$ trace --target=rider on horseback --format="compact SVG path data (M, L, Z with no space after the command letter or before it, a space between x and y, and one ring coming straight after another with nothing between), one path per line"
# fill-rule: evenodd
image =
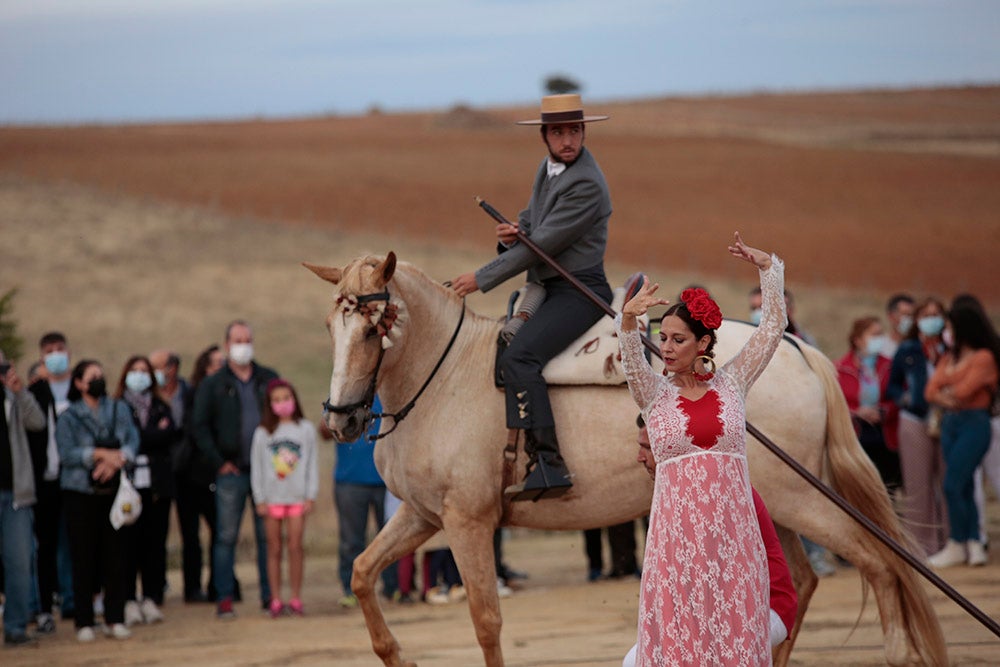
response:
M519 229L581 282L610 304L612 293L605 276L603 263L607 238L607 223L612 211L608 188L599 166L589 151L583 147L586 122L605 120L608 116L585 116L579 94L544 96L539 120L518 121L522 125L541 125L541 135L549 153L537 170L528 207L519 214L517 223L497 225L498 257L475 272L462 275L452 281L452 288L462 296L480 289L485 292L527 269L528 282L541 284L546 290L545 301L524 325L501 356L500 365L505 381L507 427L525 430L528 474L523 482L506 488L505 495L513 500L533 500L564 495L573 484L559 449L552 411L542 370L547 362L561 352L603 316L603 312L516 239Z

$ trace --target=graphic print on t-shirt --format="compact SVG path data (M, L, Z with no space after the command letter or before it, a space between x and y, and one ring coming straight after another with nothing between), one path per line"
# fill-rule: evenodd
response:
M268 447L271 454L272 465L279 480L283 480L294 471L301 457L301 445L289 440L280 440L273 443Z

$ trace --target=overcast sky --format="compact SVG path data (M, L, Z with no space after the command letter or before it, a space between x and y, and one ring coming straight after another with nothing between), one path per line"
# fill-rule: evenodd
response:
M362 112L375 105L385 110L442 109L460 103L480 106L537 103L545 76L560 72L582 83L587 100L718 92L980 83L1000 83L1000 0L259 0L0 0L0 123L63 123L288 116Z

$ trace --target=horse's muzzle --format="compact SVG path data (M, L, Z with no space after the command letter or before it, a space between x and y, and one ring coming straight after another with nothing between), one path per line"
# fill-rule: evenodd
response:
M370 409L365 407L358 407L347 413L324 412L326 424L338 442L353 442L366 433L373 419Z

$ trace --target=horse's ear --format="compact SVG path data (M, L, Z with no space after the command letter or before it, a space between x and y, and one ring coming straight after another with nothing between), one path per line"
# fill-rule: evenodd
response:
M307 262L302 262L302 265L322 279L327 281L335 285L339 283L342 277L342 270L338 268L321 266Z
M383 286L391 280L395 270L397 261L396 256L393 251L390 251L384 261L375 269L376 281L379 287Z

